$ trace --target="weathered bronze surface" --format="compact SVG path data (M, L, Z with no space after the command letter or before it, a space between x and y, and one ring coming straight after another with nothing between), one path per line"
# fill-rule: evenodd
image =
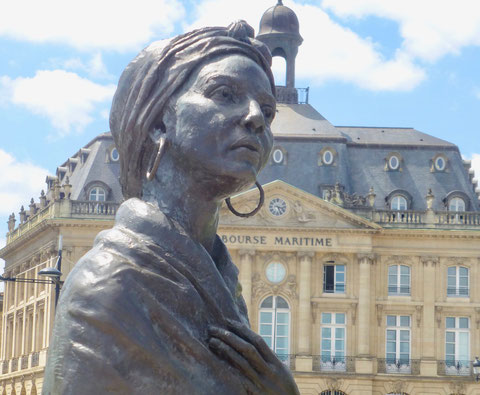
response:
M249 328L247 313L237 278L238 273L223 243L216 235L219 212L223 199L251 186L266 162L272 147L271 123L275 113L274 84L270 69L270 54L264 45L253 39L253 29L244 22L238 22L227 28L204 28L146 48L127 67L122 75L113 101L110 119L111 130L120 154L122 187L127 200L119 209L114 228L99 234L92 249L77 264L65 282L58 306L45 375L44 394L278 394L299 394L289 369L280 362L262 339Z

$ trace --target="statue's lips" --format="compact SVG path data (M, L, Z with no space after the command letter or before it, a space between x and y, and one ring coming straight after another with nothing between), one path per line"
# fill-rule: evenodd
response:
M242 157L246 159L250 159L255 162L255 165L259 163L261 155L261 148L258 143L255 142L243 140L244 141L239 141L232 145L230 149L232 151L240 153Z

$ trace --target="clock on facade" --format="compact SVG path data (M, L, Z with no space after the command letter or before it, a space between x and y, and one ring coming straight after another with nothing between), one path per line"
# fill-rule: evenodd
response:
M285 201L283 199L279 198L272 198L274 199L270 200L269 206L269 210L272 215L277 216L282 216L286 211L287 205Z

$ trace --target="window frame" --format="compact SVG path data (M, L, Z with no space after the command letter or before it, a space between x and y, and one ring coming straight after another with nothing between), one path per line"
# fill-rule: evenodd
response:
M290 352L291 332L291 309L287 299L282 296L276 295L268 295L263 299L259 305L258 322L258 332L262 338L277 356L284 362L287 360ZM287 313L287 323L280 323L280 326L287 325L287 335L278 335L278 315ZM279 352L277 338L287 338L286 344L287 343L286 353ZM270 335L266 334L262 334L262 325L271 325L271 330ZM262 321L262 313L272 314L272 318L270 322L266 322ZM289 308L277 307L277 298L281 298L287 305ZM261 307L270 296L272 299L272 307ZM266 338L270 338L270 343Z
M393 264L388 266L388 270L387 275L388 279L387 283L388 295L391 296L411 296L411 267L407 265L397 264ZM401 273L403 267L408 269L408 285L402 285L402 277L407 275ZM390 267L396 267L396 273L392 274L390 272ZM391 284L390 279L391 281L391 276L395 276L396 279L395 284ZM407 288L406 292L402 292L402 288L406 288ZM394 286L397 291L390 291Z
M323 293L336 294L346 294L346 264L339 264L332 262L326 262L323 266ZM333 267L333 289L327 289L327 267ZM337 274L342 273L344 276L343 281L337 281ZM343 271L337 270L338 267L343 267Z
M91 202L103 202L107 201L107 191L102 186L94 185L89 189L88 196L88 200ZM98 192L100 190L103 191L103 200L97 199L91 199L92 194L94 190L98 191L95 194L97 197L100 196Z
M470 271L468 267L460 265L454 266L447 266L447 297L470 297L469 289L470 285L470 281L469 277L470 275ZM467 281L467 286L460 285L461 279L466 277ZM466 269L466 275L460 275L460 269ZM454 278L454 284L455 282L454 288L450 285L450 278ZM453 275L450 274L450 269L455 268L455 274ZM461 292L462 288L467 290L465 292ZM453 293L450 291L452 288L454 291Z
M412 330L411 332L412 322L412 317L409 315L392 315L390 314L386 316L385 341L385 364L387 372L410 373L411 367ZM389 333L395 333L395 338L393 341L395 345L395 352L389 351L388 344L393 342L389 338ZM405 343L408 342L408 358L402 357L402 354L407 354L402 349L402 343ZM395 317L395 325L389 325L389 317ZM408 326L402 325L402 318L408 318ZM402 340L402 333L408 333L408 341ZM388 355L394 353L394 358Z
M388 169L394 171L399 170L401 160L399 156L395 154L392 154L388 159ZM397 161L396 166L393 166L392 164L392 160L394 159Z
M404 211L408 210L408 199L404 196L400 194L396 194L391 197L389 207L390 205L390 210L395 211ZM400 201L400 199L403 199L405 209L399 208L395 208L393 207L394 203L396 200ZM401 207L401 204L397 204L398 207Z
M457 196L452 196L448 201L448 211L453 212L465 212L466 210L466 204L465 200L461 197ZM463 205L463 210L454 209L454 210L451 209L452 203L453 201L457 202L461 202ZM458 208L458 204L456 205L457 207L455 208Z
M470 369L470 352L471 354L470 346L471 348L470 330L471 328L470 317L460 316L453 316L449 317L445 317L445 363L447 369L452 367L457 370L457 363L459 363L466 368ZM461 345L460 344L460 334L467 334L467 349L466 358L463 358L459 349ZM452 355L451 353L447 353L447 344L454 344L454 353L453 355L454 359L448 358L448 355ZM467 328L460 328L460 319L467 319ZM454 319L454 327L447 327L447 323L449 319ZM453 333L454 337L454 341L449 341L447 333Z
M322 366L322 370L337 370L346 371L347 340L347 314L344 312L327 312L321 312L320 323L320 362ZM330 335L328 339L330 343L330 347L327 351L323 347L323 343L327 338L324 335L324 329L330 329ZM343 315L343 323L337 323L337 315ZM337 349L337 341L343 341L343 349ZM343 330L343 337L337 337L337 329ZM330 315L330 323L324 321L324 316L328 314ZM342 355L337 355L339 353Z

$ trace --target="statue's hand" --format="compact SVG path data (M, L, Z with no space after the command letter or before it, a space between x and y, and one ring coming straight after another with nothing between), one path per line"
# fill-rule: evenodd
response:
M299 391L287 366L280 361L260 336L245 325L235 322L229 321L228 329L213 327L209 328L210 337L209 341L209 345L213 352L227 361L236 368L246 377L245 384L248 393L257 394L286 395L298 395Z

